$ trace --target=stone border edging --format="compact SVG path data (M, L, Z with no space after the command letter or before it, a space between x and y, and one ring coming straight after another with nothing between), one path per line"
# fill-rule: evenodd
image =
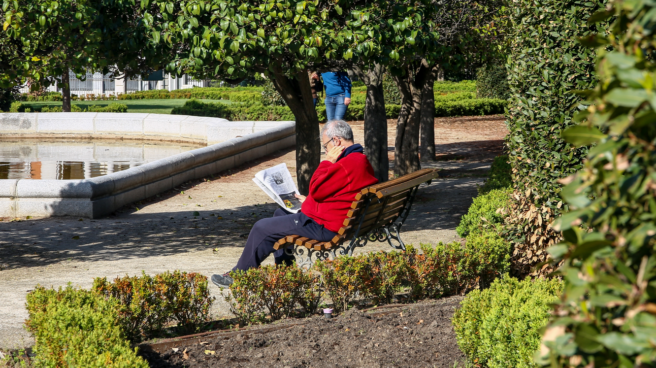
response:
M228 122L223 119L201 118L219 120L207 125L208 130L220 131L221 127L211 125L227 122L228 130L236 127L245 132L250 129L267 128L258 132L250 133L209 146L178 154L123 171L95 178L82 180L32 180L10 179L0 180L0 217L14 217L33 216L38 217L61 216L75 216L91 218L98 218L109 214L123 206L155 195L173 188L185 182L205 177L294 145L296 140L295 122ZM4 116L9 114L0 114L0 126L3 121ZM189 116L177 116L183 121ZM62 115L67 113L41 113ZM0 133L7 131L0 128Z
M285 122L263 121L231 121L219 118L193 116L140 113L102 113L90 112L58 113L0 113L0 138L4 139L27 138L57 138L112 139L151 140L197 143L212 145L237 136L243 136L276 127Z

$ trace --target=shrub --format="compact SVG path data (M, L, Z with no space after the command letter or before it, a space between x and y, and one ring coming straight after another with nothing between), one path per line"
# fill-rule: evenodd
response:
M92 105L87 107L86 111L91 112L116 112L120 113L127 112L128 108L128 106L124 104L115 103L111 103L106 106Z
M464 252L460 266L459 272L461 276L460 289L466 291L471 290L478 286L482 288L489 286L492 281L501 275L509 271L511 250L511 245L495 231L482 231L480 232L471 234L467 237Z
M82 109L79 105L71 104L71 112L117 112L121 113L123 112L127 112L128 108L126 105L122 104L115 103L111 103L106 106L91 105L86 109ZM24 104L20 102L13 102L10 108L10 112L63 112L62 106L45 106L38 108L32 106L28 104Z
M225 300L230 304L231 310L242 324L250 324L265 321L266 311L270 316L271 320L277 320L295 315L297 306L301 307L304 315L310 315L316 313L322 294L321 288L322 284L318 275L304 272L301 268L294 267L264 266L243 271L232 271L231 275L235 281L230 287L231 295L226 295Z
M356 297L380 305L391 302L398 291L408 291L407 297L402 300L413 301L465 293L478 287L488 285L495 278L508 270L510 253L509 244L495 234L488 232L469 237L465 248L458 242L446 244L440 243L433 247L426 244L421 245L422 255L410 244L405 252L371 252L354 257L340 256L333 260L317 261L307 273L295 267L275 267L269 266L231 273L234 281L230 288L232 294L225 297L241 324L248 324L265 321L267 312L273 320L290 316L298 306L302 306L305 315L315 313L323 295L331 298L335 311L340 312L347 310Z
M223 118L234 121L292 121L296 119L288 106L265 106L261 104L246 104L234 103L229 105L221 103L208 103L195 100L190 100L183 105L172 110L171 114L214 117ZM447 100L435 103L436 116L463 116L497 114L503 112L506 102L502 100L478 99L463 99L454 101ZM364 105L352 103L348 108L345 118L349 120L364 120ZM386 115L389 119L398 117L400 110L400 105L386 105ZM316 110L320 121L326 121L325 105L318 105Z
M191 273L181 272L176 270L173 273L167 272L155 275L155 281L156 289L162 296L164 300L164 309L170 321L176 321L178 330L183 333L192 333L197 332L201 328L203 324L209 320L211 306L215 298L210 296L208 288L208 282L206 277L197 273Z
M184 332L193 332L199 329L209 318L209 311L214 298L209 296L209 292L207 288L207 278L199 274L176 271L172 273L166 272L152 277L144 273L140 276L116 278L113 283L108 282L106 278L95 278L93 288L94 292L107 298L114 298L119 301L118 322L123 328L130 340L135 341L160 335L164 325L168 322L176 322L180 330Z
M556 300L562 289L562 284L559 280L527 279L521 282L514 278L504 277L493 282L490 288L483 290L473 290L461 303L461 308L456 311L452 320L460 349L466 354L470 361L480 366L493 368L500 367L535 367L533 356L540 346L541 329L548 323L550 304Z
M472 100L450 101L444 101L444 102L436 100L435 105L435 116L439 117L466 116L485 115L502 114L507 104L507 100L491 99L470 99Z
M460 223L456 229L459 236L464 238L473 233L475 234L484 231L500 231L499 227L503 224L505 218L507 217L510 204L510 200L511 188L493 190L485 194L477 196L468 210L468 213L462 217Z
M35 338L35 366L61 367L148 367L147 363L136 354L136 348L132 350L129 343L125 338L124 332L118 322L118 302L114 299L104 299L89 291L75 289L69 286L62 290L47 289L38 286L27 295L27 307L29 318L26 322L27 329L31 331Z
M496 189L512 188L511 166L508 162L508 155L501 155L494 158L489 175L484 185L478 188L479 195L484 194Z
M261 103L266 106L286 106L286 103L282 97L274 87L272 82L270 80L266 80L264 86L263 90L261 93Z
M465 92L476 92L476 81L468 80L464 80L459 82L447 81L436 81L434 85L434 92L439 93Z
M521 276L534 272L534 265L546 261L547 255L545 249L559 241L559 235L551 229L552 220L561 215L562 204L558 195L561 189L558 180L578 171L587 152L587 147L577 148L565 142L561 137L561 131L574 124L572 119L583 99L572 91L591 88L598 81L594 71L594 51L581 46L577 39L585 37L596 31L596 27L581 21L605 6L603 1L517 0L509 10L509 18L512 34L509 38L509 55L506 67L511 94L507 116L509 133L506 138L515 188L513 208L506 227L507 237L517 249L517 255L513 261L513 272Z
M592 104L577 117L582 123L565 131L563 135L571 144L580 145L594 144L581 170L566 180L561 196L570 209L553 225L563 232L564 242L549 249L555 263L563 261L560 272L565 282L563 295L555 308L551 322L545 333L545 355L540 358L544 366L599 367L654 367L656 362L656 259L654 254L656 241L656 135L654 94L653 78L656 67L653 57L656 44L653 31L656 7L653 2L609 1L604 10L592 16L590 22L613 20L609 35L602 31L583 41L597 47L598 86L584 93Z
M386 105L401 105L401 95L397 85L389 73L385 73L383 77L383 90L384 100Z
M367 282L361 278L365 272L364 267L366 266L362 259L358 257L341 256L332 261L316 262L314 265L315 269L321 273L326 291L333 303L336 312L344 311L348 309L349 302L355 297L356 293L363 290L362 282Z
M507 100L510 96L510 90L507 78L508 74L503 63L497 61L477 70L476 91L477 98L490 98Z
M229 100L235 102L262 103L262 87L237 87L233 88L223 87L197 87L197 88L173 90L174 91L162 90L157 90L141 91L125 94L118 95L118 100L164 99L200 99Z

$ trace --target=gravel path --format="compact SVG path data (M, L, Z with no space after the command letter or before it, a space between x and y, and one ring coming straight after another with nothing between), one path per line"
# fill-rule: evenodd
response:
M3 219L0 223L0 350L31 346L34 339L21 327L27 315L24 305L26 294L38 284L57 287L70 283L87 289L92 285L93 278L140 274L142 270L149 274L178 269L207 275L227 271L234 266L245 243L245 239L253 223L261 218L271 216L277 205L250 180L256 172L282 162L287 163L291 173L295 172L294 149L282 151L206 180L187 183L171 191L125 208L114 215L102 219L54 218L22 220ZM421 190L402 233L404 241L410 244L447 242L459 239L455 231L460 218L467 210L494 156L501 153L506 128L502 117L436 118L438 160L424 166L441 168L444 176ZM227 315L229 310L219 297L213 311L215 317ZM363 142L362 122L352 122L357 142ZM370 244L363 251L385 250L390 248L385 244ZM390 148L393 144L394 121L389 121ZM218 297L219 290L213 286L210 291ZM391 163L394 149L389 150ZM193 212L198 211L200 216L194 217Z

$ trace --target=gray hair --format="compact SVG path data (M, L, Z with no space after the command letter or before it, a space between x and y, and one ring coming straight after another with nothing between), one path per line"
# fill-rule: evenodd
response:
M354 141L352 130L350 126L346 121L342 120L333 120L326 123L322 128L320 136L323 137L324 134L326 134L327 138L331 139L335 137L338 137L347 141Z

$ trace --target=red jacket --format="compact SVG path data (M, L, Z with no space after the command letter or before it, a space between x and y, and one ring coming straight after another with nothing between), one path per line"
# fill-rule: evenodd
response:
M311 179L309 193L302 205L302 212L330 231L337 232L341 228L356 194L366 187L377 183L379 181L374 176L374 171L366 156L362 152L360 144L349 147L346 152L346 156L341 158L334 164L328 161L321 162Z

